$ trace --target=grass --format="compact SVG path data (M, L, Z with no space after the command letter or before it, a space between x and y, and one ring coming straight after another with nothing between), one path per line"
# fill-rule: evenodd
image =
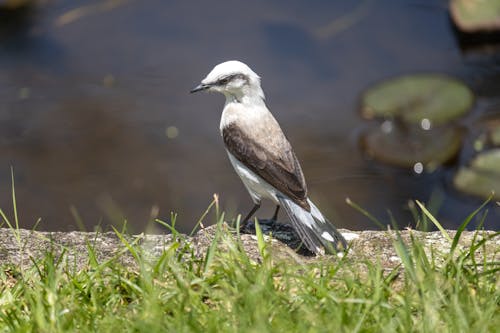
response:
M379 263L366 262L363 270L351 263L349 254L341 260L322 260L301 264L274 260L268 243L257 228L258 247L262 257L261 263L252 261L228 230L220 227L214 242L225 245L223 250L214 243L203 258L195 256L193 250L175 230L176 240L159 257L151 260L140 246L127 241L127 237L115 230L122 241L124 250L134 256L135 267L124 267L117 258L99 263L93 247L89 243L87 268L77 271L65 264L64 253L58 258L50 248L43 258L32 261L31 268L26 269L2 263L0 273L0 332L304 332L496 332L500 326L498 279L499 263L480 257L485 249L498 241L498 233L482 238L480 230L469 248L461 250L455 246L467 224L479 211L475 211L464 222L450 242L451 254L438 261L416 238L405 244L400 237L393 243L403 264L392 271L386 271ZM223 216L217 208L217 225L222 226Z

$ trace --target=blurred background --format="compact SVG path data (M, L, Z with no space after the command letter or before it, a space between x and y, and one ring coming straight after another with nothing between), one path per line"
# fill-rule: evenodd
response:
M235 58L246 63L261 76L268 105L296 150L307 180L311 198L337 226L352 229L378 229L376 225L345 202L347 197L382 221L389 224L391 214L401 228L415 224L408 203L415 199L424 202L446 228L455 228L486 199L459 192L453 185L454 174L475 154L472 136L466 136L456 156L434 169L392 166L366 153L359 141L370 122L360 115L361 95L372 85L395 76L419 73L442 73L462 80L475 94L472 109L457 121L467 134L481 117L500 118L500 49L495 42L478 43L459 32L450 18L448 0L388 1L203 1L49 0L32 2L0 0L0 207L12 217L11 171L13 167L20 225L31 229L40 218L37 230L92 230L97 226L122 225L125 218L131 232L164 230L153 219L169 221L171 212L178 213L177 225L182 232L190 230L217 193L228 220L248 211L253 204L227 158L218 130L224 96L187 93L218 63ZM500 206L493 199L487 206L486 229L500 228ZM269 217L274 207L265 203L258 217Z

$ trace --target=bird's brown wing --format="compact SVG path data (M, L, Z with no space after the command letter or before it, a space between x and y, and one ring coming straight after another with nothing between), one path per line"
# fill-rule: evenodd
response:
M269 144L273 147L266 148L266 140L259 140L259 142L250 137L235 124L230 124L222 129L222 136L227 149L235 158L241 162L248 168L282 193L287 196L300 206L310 212L310 207L307 201L307 188L303 174L299 163L290 145L284 136L282 141L269 140ZM279 135L284 135L280 131Z

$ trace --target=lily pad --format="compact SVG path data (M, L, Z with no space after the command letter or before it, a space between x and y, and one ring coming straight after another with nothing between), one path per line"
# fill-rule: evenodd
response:
M12 10L15 9L32 4L36 1L32 0L0 0L0 9L8 9Z
M494 173L500 175L500 149L494 149L487 151L480 154L471 162L471 167L479 171L484 171Z
M362 116L368 119L372 119L376 117L385 118L399 118L406 123L420 123L425 119L433 125L444 124L462 116L470 110L474 100L473 92L465 84L458 80L441 74L418 74L409 76L402 76L384 81L367 90L362 97Z
M490 140L494 146L500 146L500 126L490 132Z
M468 33L500 31L500 0L451 0L450 7L451 17L459 29Z
M474 142L474 147L476 151L480 151L486 149L484 148L500 147L500 119L498 115L493 116L485 117L476 123L474 127L475 131L479 133L476 138Z
M479 154L471 163L470 167L462 167L456 174L453 180L455 187L462 192L469 194L488 198L494 191L494 197L496 200L500 200L500 149L493 149Z
M500 119L495 119L487 122L486 125L487 132L489 143L490 143L495 146L500 146Z
M395 127L387 131L388 127L385 123L379 128L371 129L365 133L361 140L361 144L368 155L382 162L396 166L408 168L415 167L417 163L421 163L427 170L432 170L455 157L460 149L462 141L462 130L454 127L441 128L425 131L417 127L412 129L402 129Z

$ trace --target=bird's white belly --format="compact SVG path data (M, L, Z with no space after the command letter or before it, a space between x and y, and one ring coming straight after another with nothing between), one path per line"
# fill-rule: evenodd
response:
M239 176L250 194L252 198L255 203L260 202L261 198L266 198L271 200L277 204L279 204L277 197L278 191L264 180L249 169L239 161L230 153L228 152L229 158L236 172Z

